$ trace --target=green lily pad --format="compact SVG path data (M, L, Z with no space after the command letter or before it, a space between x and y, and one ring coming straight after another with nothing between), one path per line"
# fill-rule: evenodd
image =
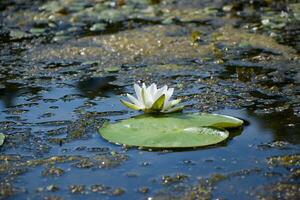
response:
M243 121L233 117L223 115L199 113L194 114L180 114L156 115L142 115L137 117L124 120L112 124L106 123L99 131L103 138L113 143L134 146L152 148L180 148L201 147L216 144L228 138L229 132L224 128L235 128L242 125Z
M0 134L0 146L2 146L4 142L5 138L5 135L1 133Z
M121 68L117 66L114 67L113 65L112 67L108 67L104 68L104 71L107 72L112 73L117 72L121 70Z
M47 29L41 28L31 28L30 31L32 34L39 35L43 34L46 30Z

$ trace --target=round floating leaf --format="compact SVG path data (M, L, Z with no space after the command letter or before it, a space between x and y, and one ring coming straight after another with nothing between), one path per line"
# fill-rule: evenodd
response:
M2 146L4 142L5 138L5 135L1 133L0 134L0 146Z
M112 124L106 124L99 130L102 137L111 142L118 144L123 144L131 146L135 146L153 148L179 148L198 147L210 145L218 143L224 140L229 136L229 132L223 128L234 128L242 125L244 121L231 117L222 115L210 114L200 114L177 114L159 115L155 116L151 115L142 115L134 118L128 119Z

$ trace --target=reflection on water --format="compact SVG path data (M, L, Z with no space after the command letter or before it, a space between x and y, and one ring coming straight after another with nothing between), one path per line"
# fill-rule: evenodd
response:
M226 63L226 65L225 70L218 76L221 78L225 79L225 80L229 78L236 78L242 82L247 82L252 81L250 80L254 78L258 75L265 74L275 71L272 69L268 69L264 68L258 64L256 63L252 63L237 61L233 61Z
M0 86L0 101L2 101L4 105L4 107L8 107L15 106L16 104L16 98L19 96L26 96L24 95L29 94L33 95L36 94L43 89L39 87L27 87L17 83L4 83L4 84Z
M14 99L15 99L17 95L20 90L20 85L18 84L6 84L5 86L4 84L2 88L0 88L0 100L3 101L5 107L9 107L14 105Z
M116 77L114 76L106 76L102 77L99 77L85 78L84 77L82 81L78 82L77 87L83 96L93 99L96 97L101 96L107 97L111 95L112 94L120 94L122 93L122 89L121 87L114 84L112 82L116 80Z
M242 82L250 82L254 80L265 86L264 90L260 88L253 88L249 83L250 90L247 94L251 99L251 103L248 107L248 114L257 120L261 127L268 129L270 129L273 137L272 141L286 141L293 144L300 144L300 118L296 116L294 110L290 107L290 103L287 97L280 95L282 94L271 88L276 88L276 86L282 86L290 84L293 80L291 76L287 75L284 76L279 72L273 69L267 69L255 63L247 63L235 61L236 62L228 62L224 71L220 75L221 79L227 80L231 78L235 79L236 78ZM249 85L245 85L242 87L246 87ZM273 77L271 78L265 78L267 77Z
M295 115L292 109L286 109L286 110L279 112L273 112L265 114L257 114L252 111L249 111L248 114L252 117L256 118L260 126L267 129L270 129L273 137L273 141L286 141L293 144L299 144L300 142L300 118L296 116Z

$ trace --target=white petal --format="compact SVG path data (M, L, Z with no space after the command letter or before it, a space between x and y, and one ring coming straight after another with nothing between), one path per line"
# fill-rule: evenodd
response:
M163 110L167 110L179 103L180 103L181 100L179 99L175 99L177 100L168 101L168 102L167 106L164 106Z
M166 93L166 98L171 99L169 98L173 95L174 89L175 88L169 88Z
M165 101L163 106L163 110L165 110L169 108L170 107L172 106L170 106L171 102L166 100Z
M142 103L143 102L142 99L141 91L142 89L138 84L134 84L134 87L135 91L138 101Z
M145 89L147 96L147 101L152 102L153 98L152 96L151 89L152 85L148 86L149 87L145 86L146 90Z
M155 102L162 94L166 94L166 92L168 88L166 85L165 86L157 90L158 91L154 94L154 98L153 98Z
M153 83L153 85L152 83L150 87L149 85L149 92L152 98L152 102L154 99L154 95L156 91L156 84Z
M128 99L134 104L139 107L143 107L143 106L142 102L139 102L138 99L137 99L133 96L129 94L127 94Z
M145 107L147 108L151 108L153 103L152 97L149 91L147 89L145 90L144 91L144 96L145 100L144 98Z
M140 96L142 96L142 100L145 107L146 108L151 108L154 101L153 100L152 94L150 92L151 86L147 87L144 82L142 85L142 93L144 93Z
M174 89L175 88L169 88L165 94L166 96L164 104L164 108L168 107L170 103L170 101L169 101L172 95L173 95Z
M153 93L154 95L157 91L157 86L158 85L154 84L154 89Z

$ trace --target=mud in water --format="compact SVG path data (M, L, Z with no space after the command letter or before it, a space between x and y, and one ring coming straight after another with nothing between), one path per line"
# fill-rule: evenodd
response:
M72 0L45 1L3 0L0 4L0 132L6 135L4 143L0 148L0 199L195 199L299 199L300 131L300 63L299 59L300 5L297 1L230 1L133 0L118 0L112 1L90 0L86 1ZM98 132L103 123L126 119L139 114L124 107L119 101L125 94L134 92L132 85L135 82L157 83L160 87L165 84L175 88L175 97L181 99L186 112L209 112L226 114L243 119L246 123L242 130L232 130L227 141L205 148L178 151L142 149L117 146L102 139Z

